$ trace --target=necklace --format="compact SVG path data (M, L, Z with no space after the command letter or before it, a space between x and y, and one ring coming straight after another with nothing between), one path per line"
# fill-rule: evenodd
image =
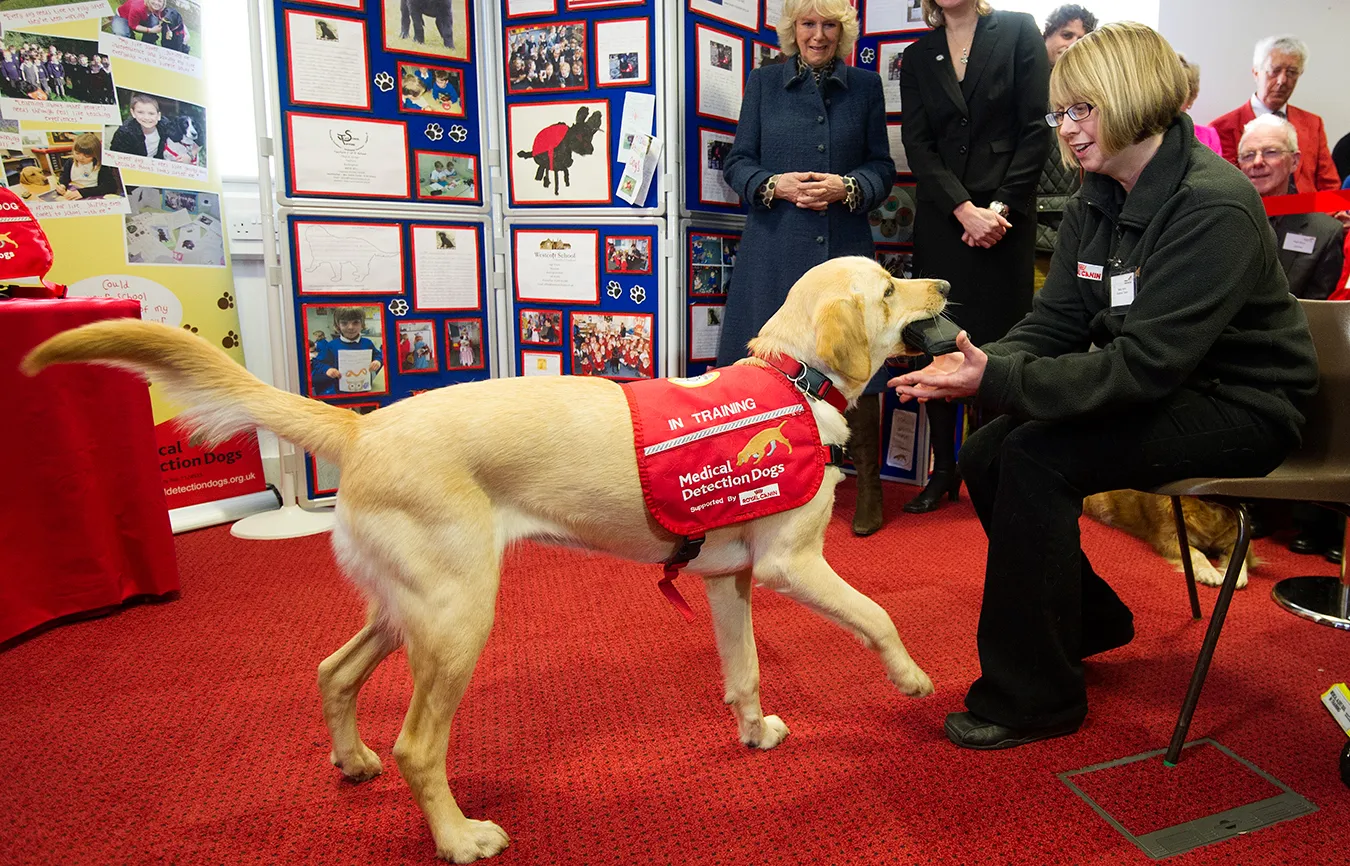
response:
M964 48L961 55L959 59L962 64L968 64L969 48Z

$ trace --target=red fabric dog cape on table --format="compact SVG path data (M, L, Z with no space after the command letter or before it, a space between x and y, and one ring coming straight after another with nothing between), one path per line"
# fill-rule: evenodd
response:
M644 498L653 517L670 532L697 541L713 529L795 508L808 502L819 489L831 453L822 443L806 397L776 368L739 363L685 379L659 379L623 384L634 430L638 466ZM670 582L691 556L677 556L668 561L661 589L686 617L693 616Z

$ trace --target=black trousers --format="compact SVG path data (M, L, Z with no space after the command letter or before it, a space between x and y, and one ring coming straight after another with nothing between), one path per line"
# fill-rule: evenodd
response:
M1084 649L1132 626L1131 613L1081 552L1079 524L1084 496L1114 489L1147 488L1191 476L1232 477L1267 475L1291 450L1287 434L1263 417L1208 395L1183 390L1159 402L1115 412L1053 422L998 417L975 432L960 450L959 467L988 539L988 558L977 640L982 673L965 698L968 710L984 719L1015 728L1040 727L1081 720L1088 710L1081 657Z

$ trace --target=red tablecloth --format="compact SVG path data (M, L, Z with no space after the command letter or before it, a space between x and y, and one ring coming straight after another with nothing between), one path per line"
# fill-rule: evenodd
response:
M55 333L98 320L141 315L137 300L81 299L0 301L0 398L8 403L0 417L0 452L4 467L0 497L0 642L59 617L115 605L135 595L170 593L179 587L173 539L158 466L149 394L143 379L127 372L91 365L56 366L31 379L18 372L19 361L34 346Z

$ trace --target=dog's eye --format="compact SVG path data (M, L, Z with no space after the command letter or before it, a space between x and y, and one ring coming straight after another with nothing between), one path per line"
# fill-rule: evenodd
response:
M888 298L893 297L895 290L893 285L890 285L884 290L883 297Z

